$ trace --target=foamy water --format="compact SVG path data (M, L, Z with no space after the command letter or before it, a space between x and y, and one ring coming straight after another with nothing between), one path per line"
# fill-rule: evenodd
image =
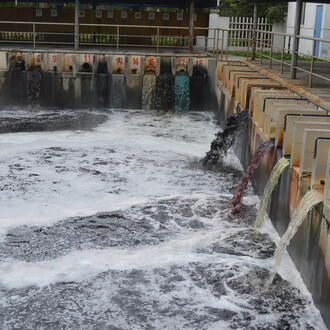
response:
M231 194L240 178L238 161L230 152L226 162L233 167L218 172L202 170L199 163L218 129L210 113L192 113L182 116L167 115L159 116L138 111L114 111L109 114L109 120L92 131L74 131L6 134L1 135L0 176L1 197L0 204L1 223L0 262L0 329L239 329L257 328L324 329L320 316L303 284L296 281L296 287L278 277L267 291L263 286L272 264L275 244L266 232L256 240L253 231L256 198L250 191L244 201L243 214L236 216L231 215ZM300 276L289 261L284 259L283 268L291 277Z

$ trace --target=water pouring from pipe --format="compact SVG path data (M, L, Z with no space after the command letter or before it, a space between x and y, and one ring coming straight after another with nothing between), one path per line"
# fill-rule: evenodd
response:
M184 71L180 71L176 73L175 78L175 111L178 112L185 112L190 110L190 79L188 74Z
M112 74L111 87L111 107L114 108L124 108L126 104L126 88L125 75L123 74L115 73L117 74Z
M142 96L142 109L145 110L154 110L155 108L156 88L156 75L155 73L150 71L146 73L143 77Z
M42 75L42 71L40 66L35 66L37 67L30 68L27 72L27 103L32 106L36 106L39 105L40 101L40 90Z
M290 242L304 221L304 220L311 209L322 201L322 196L317 190L311 190L306 193L299 203L297 207L294 211L292 218L287 229L281 239L276 250L274 255L275 261L269 278L266 283L266 288L272 283L275 276L278 271L285 251Z
M156 96L155 105L156 109L160 111L170 111L174 109L174 98L175 100L174 91L174 77L172 73L171 60L168 58L161 58L160 74L157 78Z
M234 192L232 202L233 207L232 212L234 214L239 214L242 201L247 185L255 171L258 167L261 161L268 152L274 147L274 143L270 140L267 141L260 145L255 152L248 167L239 184Z
M242 129L247 126L248 118L248 110L245 110L228 117L224 130L220 131L216 134L216 138L211 142L211 147L202 161L204 166L213 166L217 165L221 163L222 159L226 154L230 147L235 143L236 137Z
M282 158L278 160L272 171L269 179L265 187L263 195L258 212L257 213L256 220L254 225L254 229L255 231L262 226L262 225L267 207L269 202L270 197L277 184L280 177L285 168L289 165L289 161L284 157L282 157Z

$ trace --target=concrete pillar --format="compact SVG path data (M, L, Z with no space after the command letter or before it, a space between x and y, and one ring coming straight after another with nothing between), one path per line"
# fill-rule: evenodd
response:
M256 31L258 27L258 8L257 3L258 2L254 1L254 5L253 20L253 24L252 41L252 49L251 60L255 60L256 56L256 51L257 37L257 33Z
M74 48L77 49L79 48L79 0L75 0L75 13L74 30Z
M191 52L193 51L193 47L194 29L194 21L195 5L195 1L193 0L191 1L190 2L190 13L189 30L189 51Z
M296 71L298 71L294 68L297 66L298 62L298 55L297 53L299 49L299 40L297 37L300 33L301 20L302 16L302 0L296 0L296 11L295 16L294 35L293 40L292 57L291 61L290 78L292 79L296 79Z

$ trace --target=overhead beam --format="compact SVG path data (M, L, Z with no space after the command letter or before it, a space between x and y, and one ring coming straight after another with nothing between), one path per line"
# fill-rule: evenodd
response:
M299 41L299 38L297 37L300 33L300 29L302 16L302 0L297 0L296 3L295 23L294 28L293 46L292 51L292 55L290 71L290 78L292 79L296 79L297 70L296 69L298 62Z

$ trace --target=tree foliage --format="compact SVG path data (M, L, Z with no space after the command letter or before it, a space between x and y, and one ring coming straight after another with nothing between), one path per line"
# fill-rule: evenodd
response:
M218 8L220 16L253 16L253 12L254 2L247 0L221 0ZM263 17L267 17L271 23L283 22L286 16L287 12L287 3L269 2L265 3L258 3L258 16Z

